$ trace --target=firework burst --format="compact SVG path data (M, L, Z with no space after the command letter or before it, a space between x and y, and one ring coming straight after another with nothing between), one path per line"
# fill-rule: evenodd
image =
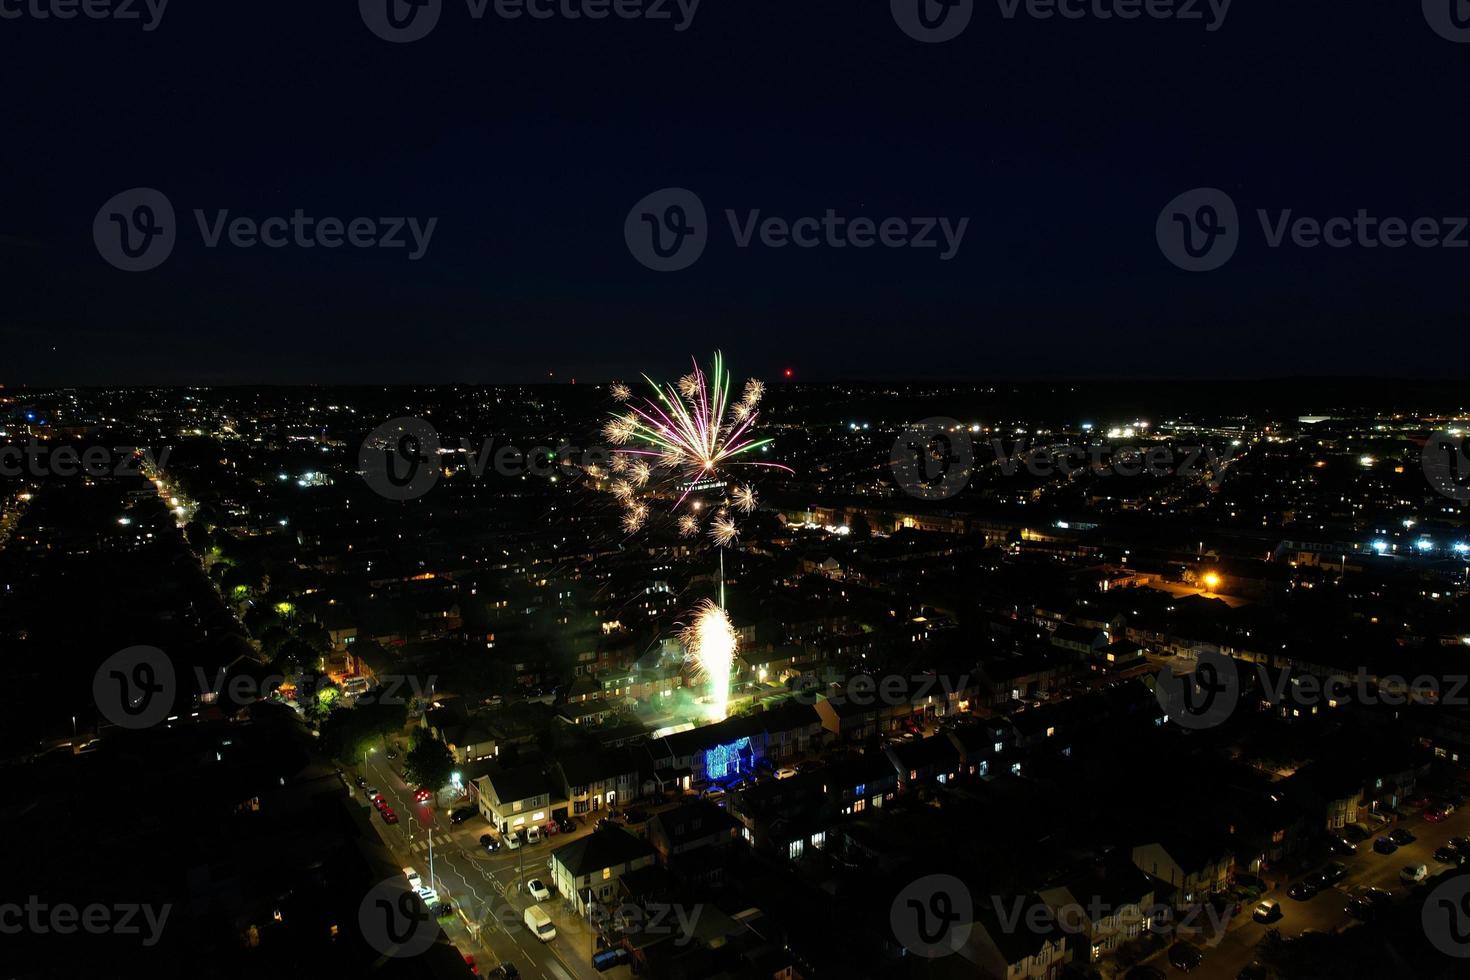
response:
M738 537L740 531L732 518L723 515L717 517L711 522L710 535L713 541L720 547L727 547L733 544Z
M613 382L610 387L610 393L612 398L619 402L626 402L631 400L633 396L632 389L626 384L622 382Z
M609 468L617 477L609 487L617 500L627 509L643 507L642 519L624 521L624 528L645 526L657 500L673 501L667 510L674 515L680 535L695 538L707 524L698 516L699 496L690 501L689 512L680 513L692 493L717 486L734 467L762 467L792 472L789 467L754 458L754 454L765 449L774 440L757 438L753 433L765 387L758 379L747 380L737 402L731 395L732 380L720 353L715 354L708 372L695 363L691 371L673 384L661 385L649 380L653 394L645 398L625 397L615 384L613 394L621 406L604 422L603 435L614 448ZM739 534L727 510L718 512L726 520L707 523L711 538L723 548L734 542ZM747 515L755 510L755 490L747 485L734 489L728 502L731 509Z

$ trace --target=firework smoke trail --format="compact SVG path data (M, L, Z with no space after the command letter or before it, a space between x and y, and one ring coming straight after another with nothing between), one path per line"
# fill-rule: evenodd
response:
M727 716L731 673L737 646L737 640L732 623L724 609L711 600L706 599L698 606L694 622L681 633L681 639L686 649L688 660L708 683L710 700L709 711L711 721L722 721Z

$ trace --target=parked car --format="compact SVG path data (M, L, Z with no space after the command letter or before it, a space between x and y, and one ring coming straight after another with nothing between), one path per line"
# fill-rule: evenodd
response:
M1447 841L1447 845L1456 849L1470 853L1470 838L1462 837L1452 837Z
M1189 972L1200 965L1204 956L1199 948L1189 943L1181 941L1175 943L1169 948L1167 957L1170 964L1182 972Z
M403 872L411 889L417 892L420 888L422 883L418 873L413 867L403 867Z
M1388 908L1392 903L1392 896L1386 891L1376 888L1370 888L1352 899L1345 908L1347 914L1362 921L1369 921Z
M574 831L576 825L572 818L563 815L555 818L555 822L562 833L570 833Z
M542 832L545 837L553 836L560 833L560 826L556 821L552 820L542 825Z
M511 963L506 962L499 965L491 975L496 980L519 980L520 975L517 967Z
M1421 864L1405 866L1401 869L1400 876L1401 882L1408 884L1417 884L1426 880L1428 876L1428 870L1426 865Z
M545 901L549 901L551 897L551 893L544 883L538 878L532 878L526 884L527 890L536 901L540 902Z
M366 788L367 782L363 776L357 775L355 778L355 783L358 788Z
M1386 835L1395 845L1404 846L1413 843L1417 838L1405 828L1397 828Z
M1328 884L1335 884L1343 880L1348 876L1349 870L1345 865L1337 862L1329 862L1323 867L1319 873Z
M542 839L542 832L539 826L533 825L526 828L525 833L525 842L530 845L538 844Z
M1341 836L1333 836L1328 839L1328 846L1330 851L1334 854L1340 856L1349 856L1357 852L1357 844Z
M380 811L388 806L386 798L380 794L372 799L372 804L374 808Z
M1309 900L1317 894L1320 889L1309 879L1304 879L1293 884L1287 889L1287 893L1290 898L1300 901Z
M1423 812L1423 818L1426 823L1436 824L1444 821L1453 808L1447 809L1443 807L1428 807Z
M1459 866L1463 860L1463 854L1459 849L1446 845L1440 847L1434 851L1433 858L1438 862L1451 865Z
M376 799L382 795L381 791L376 787L368 785L364 789L365 795L370 800Z
M492 834L482 834L479 838L479 842L486 851L492 853L498 851L501 845L499 840Z
M1398 849L1398 844L1393 841L1389 836L1386 835L1375 839L1373 846L1374 851L1379 854L1386 855L1394 853Z
M519 831L513 830L503 835L503 839L506 847L511 850L517 850L523 845Z
M1364 828L1355 824L1347 824L1342 829L1341 836L1345 839L1356 844L1367 840L1370 835Z
M776 771L775 778L779 780L791 778L798 775L798 771L792 768L784 767Z
M1282 916L1282 911L1279 902L1267 899L1260 902L1253 911L1252 916L1255 921L1266 923L1273 922Z
M383 806L379 811L385 823L390 824L398 824L398 818L395 812L389 806Z
M478 811L475 807L467 806L452 810L449 816L451 824L459 824L472 817L477 815Z
M432 791L426 788L421 787L415 792L414 797L415 802L422 803L430 801L434 795Z

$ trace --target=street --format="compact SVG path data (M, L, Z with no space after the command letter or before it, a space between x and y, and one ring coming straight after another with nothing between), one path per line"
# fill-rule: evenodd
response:
M1405 865L1426 864L1431 877L1450 867L1434 860L1433 851L1455 836L1470 836L1470 816L1463 807L1438 824L1426 823L1418 813L1391 826L1409 830L1417 839L1386 856L1373 851L1372 842L1391 828L1385 827L1358 845L1356 854L1331 858L1350 869L1345 880L1305 901L1294 900L1286 894L1286 886L1274 888L1261 897L1279 901L1283 916L1271 924L1256 923L1251 917L1252 905L1246 905L1228 927L1225 938L1213 949L1206 947L1204 961L1195 973L1205 980L1234 980L1239 970L1256 959L1256 947L1269 929L1276 928L1286 940L1301 935L1304 931L1333 932L1357 923L1344 909L1349 899L1373 886L1390 892L1400 902L1415 887L1401 883L1399 873ZM1167 965L1161 957L1153 964L1164 969ZM1303 874L1290 879L1287 886L1307 876Z
M444 808L413 801L413 789L376 753L361 770L370 785L380 789L399 818L399 824L389 825L375 812L371 820L388 848L404 867L414 867L426 885L432 884L442 900L452 902L457 912L453 920L441 920L450 939L461 951L473 955L482 975L504 962L513 963L524 977L551 980L625 976L630 971L624 966L600 975L589 965L595 937L579 918L565 913L560 895L540 904L553 918L558 934L550 943L540 941L522 925L522 911L532 903L522 883L538 876L551 887L547 861L557 845L591 830L590 824L579 827L573 835L559 835L539 844L487 853L478 841L481 835L493 831L479 814L456 826L449 823L449 809L470 805L468 797ZM365 801L361 790L353 789L358 803Z

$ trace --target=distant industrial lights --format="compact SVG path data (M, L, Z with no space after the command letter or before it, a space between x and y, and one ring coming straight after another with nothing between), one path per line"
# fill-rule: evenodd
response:
M1381 540L1372 542L1372 547L1377 553L1382 554L1388 550L1389 546L1388 542Z
M1360 465L1366 468L1370 468L1376 465L1377 459L1371 455L1363 455L1359 460Z

